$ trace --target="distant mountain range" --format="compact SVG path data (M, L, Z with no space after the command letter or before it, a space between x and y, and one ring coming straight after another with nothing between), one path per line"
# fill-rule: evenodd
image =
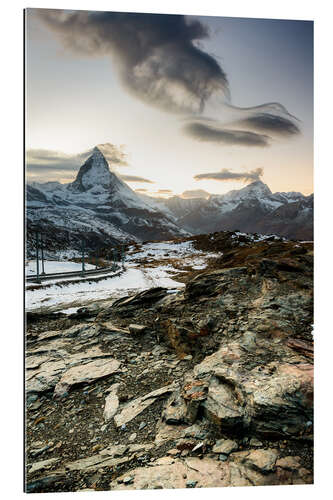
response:
M169 239L188 235L235 229L245 232L272 233L295 239L313 240L313 195L307 196L296 192L272 194L267 185L260 181L253 182L242 189L231 191L224 195L212 195L207 199L200 198L184 199L176 195L166 200L149 197L135 192L114 173L110 171L108 163L100 150L96 147L91 155L81 167L74 182L66 184L55 182L38 183L32 182L27 185L26 195L27 217L27 253L34 247L33 230L38 229L43 231L46 237L46 247L54 250L66 248L79 248L83 238L88 249L116 245L121 242Z
M298 192L278 192L273 194L267 185L260 181L255 181L239 190L233 190L223 195L212 195L207 199L183 199L177 196L170 198L163 202L176 217L177 225L190 232L196 234L227 230L238 230L251 233L271 234L271 233L293 239L313 240L313 195L306 196Z

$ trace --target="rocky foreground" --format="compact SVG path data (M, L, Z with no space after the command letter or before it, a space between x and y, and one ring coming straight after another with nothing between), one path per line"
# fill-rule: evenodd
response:
M69 316L59 313L28 313L26 345L27 408L26 415L26 491L37 492L127 489L190 488L259 485L306 484L313 482L313 340L312 336L313 244L300 242L236 240L231 233L217 233L208 237L197 237L196 247L222 253L203 271L181 273L186 288L175 293L163 288L154 288L128 297L96 303Z

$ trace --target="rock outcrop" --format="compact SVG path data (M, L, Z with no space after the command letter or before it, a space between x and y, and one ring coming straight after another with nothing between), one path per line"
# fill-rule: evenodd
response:
M215 235L216 245L224 245L224 254L203 271L190 271L184 278L185 288L171 295L164 288L156 288L120 299L96 303L84 318L79 314L35 314L28 317L26 363L27 417L27 492L125 489L222 487L230 486L312 484L313 419L312 244L277 240L227 244L228 237ZM198 238L197 245L213 247L212 234L209 239Z

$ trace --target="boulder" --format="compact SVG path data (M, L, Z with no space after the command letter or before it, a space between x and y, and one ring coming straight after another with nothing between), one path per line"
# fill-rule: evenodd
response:
M167 424L173 424L177 425L180 424L185 423L187 414L187 406L184 399L181 396L180 391L175 391L170 397L167 402L165 407L162 413L162 420Z
M128 309L134 309L150 305L160 300L168 294L168 289L160 287L156 287L143 291L131 296L121 298L116 300L111 306L111 310L117 310L125 308Z
M210 382L207 398L202 404L206 417L219 427L220 430L224 432L231 431L233 432L237 429L242 429L244 425L245 421L244 417L245 413L243 407L240 405L235 393L227 384L220 383L219 378L213 377Z
M237 278L248 275L248 271L246 267L236 267L228 269L221 269L211 272L201 273L187 283L185 290L185 298L192 299L202 296L208 297L220 294L226 290L230 282L233 278Z

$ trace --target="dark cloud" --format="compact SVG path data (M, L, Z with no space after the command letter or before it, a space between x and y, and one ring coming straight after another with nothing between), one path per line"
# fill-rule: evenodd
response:
M31 149L26 152L26 156L27 174L35 174L42 175L46 171L50 175L54 174L54 176L63 178L65 173L67 172L66 178L71 178L67 175L71 172L74 174L93 152L93 148L81 153L71 155L58 151L42 149ZM128 165L125 153L122 146L118 147L110 143L99 144L98 147L104 155L110 166L124 166Z
M215 127L194 122L185 125L184 130L187 135L199 141L214 142L229 145L255 146L264 147L269 145L269 138L267 135L259 134L249 131L215 128Z
M239 180L247 183L248 182L258 181L263 174L263 168L258 168L248 172L233 172L227 169L223 169L219 172L198 174L193 178L196 180L211 180L228 181Z
M237 122L237 125L241 125L254 130L260 131L264 131L272 134L283 135L285 136L298 134L300 133L300 129L296 123L289 119L284 117L271 114L267 113L261 113L259 114L255 114Z
M197 198L205 198L205 199L209 198L210 195L211 194L206 191L201 189L196 189L198 190L190 190L184 191L181 195L181 197L186 199Z
M127 182L131 182L146 183L150 183L150 184L154 183L153 181L146 179L142 177L129 175L120 175L121 179Z
M205 141L211 141L229 144L241 144L249 146L256 145L261 146L266 145L270 145L270 140L275 136L292 136L300 133L299 120L288 112L285 107L278 103L273 102L251 107L241 108L225 103L219 107L220 111L224 110L224 119L221 111L221 118L217 119L205 116L192 116L185 119L186 124L184 128L185 133L193 138Z
M69 155L59 151L46 150L42 149L31 149L27 151L26 155L27 173L41 173L42 171L65 172L75 172L79 167L89 156L86 152L75 155Z
M60 39L66 48L78 53L93 56L110 55L119 67L121 79L127 88L143 100L171 111L190 112L200 112L211 95L217 92L227 97L229 96L228 81L225 73L215 58L198 48L197 42L209 36L208 30L200 21L187 18L181 15L144 14L111 12L68 11L40 9L37 13L42 20Z
M293 117L281 103L272 102L246 108L241 108L231 104L228 80L224 70L216 59L198 46L199 42L209 37L208 29L201 21L181 15L143 14L131 13L36 9L40 18L55 34L67 49L73 52L93 57L111 56L118 70L121 80L127 89L143 101L171 112L177 112L190 115L190 122L185 128L186 133L197 140L227 144L262 147L270 145L269 139L275 135L291 136L301 132ZM209 109L218 118L213 125L201 115ZM230 111L235 115L226 126L225 118Z

